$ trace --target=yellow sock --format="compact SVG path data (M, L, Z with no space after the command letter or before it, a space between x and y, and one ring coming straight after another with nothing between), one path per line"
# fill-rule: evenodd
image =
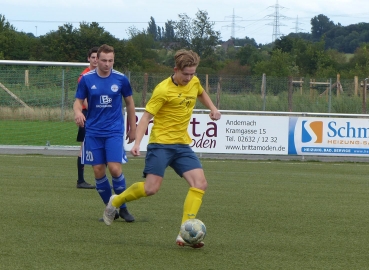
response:
M123 192L115 197L113 201L112 200L112 205L117 208L124 204L124 203L139 199L139 198L147 196L144 187L144 182L136 182L129 187Z
M196 218L196 216L199 210L202 203L202 198L205 192L202 190L192 187L189 190L184 203L182 222L182 223L189 219Z

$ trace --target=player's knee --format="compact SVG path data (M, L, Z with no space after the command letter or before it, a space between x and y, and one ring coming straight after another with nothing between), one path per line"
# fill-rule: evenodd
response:
M109 170L111 175L116 178L121 177L119 176L123 173L121 171L117 170Z
M146 176L146 180L144 186L145 192L147 196L150 196L155 194L159 191L163 178L159 176L152 174L147 174Z
M199 187L198 188L204 191L207 189L208 184L206 180L207 179L203 179L199 184Z
M161 185L161 181L150 181L150 179L147 179L144 186L146 195L149 196L156 194L159 190Z
M118 167L116 164L109 164L108 166L110 174L114 177L118 177L122 174L122 170L120 165L120 163Z
M106 172L105 173L105 168L99 165L94 165L93 168L94 173L95 177L96 178L98 179L104 177L104 176Z
M151 186L147 187L145 185L145 192L147 196L151 196L155 194L159 191L159 187L155 187Z
M207 188L208 184L205 178L201 179L199 179L194 182L193 187L194 187L201 190L205 191Z

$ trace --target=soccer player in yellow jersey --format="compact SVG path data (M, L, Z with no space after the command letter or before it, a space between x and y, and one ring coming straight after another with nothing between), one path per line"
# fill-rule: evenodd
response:
M145 166L143 174L146 178L146 182L136 182L119 195L112 195L103 215L104 221L108 226L113 222L116 209L125 203L144 197L153 195L158 192L163 180L165 170L168 166L172 167L179 176L184 178L189 183L189 190L184 202L182 222L196 217L202 203L202 198L207 187L207 182L200 161L189 145L192 141L187 131L190 119L197 99L211 111L209 115L212 120L219 120L221 115L201 85L199 80L195 75L200 59L197 53L190 50L178 50L175 55L175 61L174 74L157 85L148 103L136 129L136 141L130 152L135 156L140 156L140 143L147 129L150 120L154 118L145 160ZM189 245L178 235L176 241L177 245L182 246ZM190 246L194 248L202 248L205 244L201 242Z

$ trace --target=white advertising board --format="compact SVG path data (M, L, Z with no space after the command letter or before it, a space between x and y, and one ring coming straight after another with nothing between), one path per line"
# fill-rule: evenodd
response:
M192 141L190 145L195 152L204 153L218 153L241 154L267 154L288 155L288 133L289 117L281 116L261 116L239 115L223 115L219 121L212 121L207 114L193 114L189 124L188 131ZM142 140L140 147L141 151L146 151L152 124L149 124L148 130ZM137 124L143 113L136 112ZM132 144L126 144L124 148L128 151L132 148Z

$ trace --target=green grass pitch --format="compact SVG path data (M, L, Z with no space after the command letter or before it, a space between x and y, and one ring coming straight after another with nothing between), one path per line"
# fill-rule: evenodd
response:
M96 191L76 189L76 157L31 155L0 155L1 211L0 256L0 269L285 269L367 269L369 264L368 250L369 246L369 196L368 164L360 163L224 160L201 159L209 184L198 217L207 225L207 234L204 248L198 250L176 246L174 242L180 226L183 202L188 189L187 183L168 168L161 190L154 196L129 203L128 207L137 220L133 223L126 223L120 219L109 226L97 221L102 215L104 207ZM131 158L128 164L122 166L128 185L142 179L143 158ZM86 165L85 179L93 184L92 169Z

